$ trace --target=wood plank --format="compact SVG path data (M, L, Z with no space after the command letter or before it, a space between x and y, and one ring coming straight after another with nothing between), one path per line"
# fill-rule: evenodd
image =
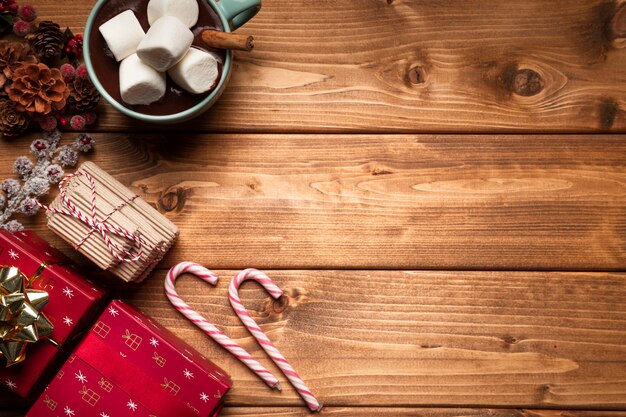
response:
M322 414L337 417L368 417L385 416L408 417L622 417L626 416L626 412L567 410L539 410L491 409L458 409L414 408L366 408L356 407L346 408L326 407ZM268 417L305 417L311 415L304 408L272 408L268 409L258 408L229 407L224 409L223 416L241 417L245 416Z
M304 135L229 135L148 137L100 135L93 161L131 187L181 227L181 238L162 266L191 259L216 268L241 268L253 265L260 268L437 269L485 269L626 270L626 142L622 136L522 136ZM13 159L28 148L28 140L0 144L0 177L9 176ZM42 214L29 225L67 250L70 248L45 229Z
M626 273L346 271L281 271L266 271L285 292L286 296L275 302L256 285L248 283L241 290L242 302L323 403L328 407L451 407L590 409L617 410L626 408L626 307L623 302L626 292ZM165 298L162 286L165 270L160 270L128 299L221 366L234 378L234 388L227 398L228 406L262 406L301 407L301 400L233 314L227 299L227 284L236 271L216 271L223 281L214 289L191 276L181 277L177 287L179 293L187 302L238 342L280 378L283 386L282 394L269 390L260 380L173 309ZM9 405L5 396L0 402L0 410Z
M626 412L567 410L522 410L500 409L454 409L410 408L362 408L358 407L344 408L332 408L326 407L322 414L337 417L368 417L385 416L408 417L537 417L622 417L626 416ZM312 415L302 408L271 408L249 407L226 407L220 415L224 417L243 417L247 416L264 417L304 417ZM0 417L23 417L25 412L17 411L0 411Z
M360 132L561 132L626 131L626 2L609 0L529 0L522 3L493 0L460 0L444 2L397 0L389 7L384 0L352 0L333 3L303 0L264 0L261 13L240 31L256 35L256 49L251 53L238 53L231 83L218 106L198 120L172 129L265 132L355 131ZM94 1L88 0L35 0L39 14L81 30ZM108 106L101 119L99 127L106 130L125 130L132 126L128 120Z
M241 292L242 302L323 403L330 406L453 406L623 409L626 405L626 307L622 302L626 293L626 273L454 272L374 271L266 271L285 292L286 296L275 302L255 284L246 284ZM221 366L234 377L235 385L227 400L230 405L298 406L302 402L281 375L282 395L267 389L261 381L171 307L163 294L164 270L157 273L128 299ZM177 287L180 295L193 307L232 337L273 372L280 374L234 315L227 300L227 285L235 271L217 271L222 281L215 289L190 276L181 277Z

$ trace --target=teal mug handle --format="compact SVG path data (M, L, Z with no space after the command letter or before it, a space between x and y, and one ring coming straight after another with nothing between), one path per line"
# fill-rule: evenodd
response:
M256 15L261 8L261 0L215 0L214 3L219 10L226 19L227 21L231 22L231 30L235 30L242 26Z

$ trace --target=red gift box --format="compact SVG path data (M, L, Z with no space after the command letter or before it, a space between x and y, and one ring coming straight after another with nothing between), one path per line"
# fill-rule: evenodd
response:
M33 393L39 385L43 385L55 370L53 365L68 357L70 343L81 330L85 330L93 323L92 319L99 312L97 308L105 293L84 277L61 252L51 246L47 242L30 231L11 233L0 229L0 266L9 266L18 268L28 279L28 288L47 291L49 295L49 303L41 311L55 327L50 337L61 346L57 347L44 339L27 347L25 361L5 368L5 359L0 360L0 383L25 398Z
M85 416L205 417L219 415L223 402L223 398L232 385L230 378L218 367L156 322L133 307L120 301L113 301L101 316L91 330L27 414L27 417L48 417L52 415Z

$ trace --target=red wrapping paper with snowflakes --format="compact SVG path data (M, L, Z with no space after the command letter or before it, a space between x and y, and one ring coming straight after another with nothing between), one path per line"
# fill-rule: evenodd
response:
M61 346L57 347L44 340L29 346L26 351L26 359L22 362L6 368L4 358L0 359L0 384L23 397L31 395L51 377L59 363L67 357L72 340L82 331L86 331L93 322L105 293L88 280L63 254L34 233L28 231L12 233L0 229L0 266L16 266L28 279L28 287L45 291L49 293L49 304L41 311L54 324L54 329L50 337Z
M225 372L156 322L133 307L120 301L113 301L108 307L28 413L26 417L48 417L54 415L70 417L88 416L101 417L211 417L219 415L223 402L223 398L233 384Z

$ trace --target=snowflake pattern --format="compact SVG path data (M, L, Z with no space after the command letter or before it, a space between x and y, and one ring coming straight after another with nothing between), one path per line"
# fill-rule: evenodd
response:
M103 412L100 414L100 417L110 417L107 413Z
M194 378L194 374L190 371L188 369L184 369L183 373L184 375L187 379L191 379Z
M11 258L13 260L19 259L19 253L16 252L12 249L10 249L8 253L8 254Z
M119 311L112 306L111 305L108 309L109 312L111 316L115 317L119 315Z
M128 408L134 412L137 410L137 404L135 403L131 400L129 400L127 404Z
M73 290L68 287L65 287L63 290L64 295L70 299L73 298L74 294L73 295Z
M203 391L200 395L200 400L201 400L205 403L209 400L209 396L205 393Z
M68 406L67 405L64 409L64 413L68 416L74 416L75 414L74 410L73 410Z
M157 347L159 345L159 341L156 338L152 337L149 342L153 347Z
M68 325L66 326L71 326L73 324L73 320L67 316L66 315L63 319L64 324Z
M77 380L84 384L84 383L88 382L86 377L82 372L80 369L77 374L76 372L75 375L75 376Z
M17 386L15 382L14 383L11 379L7 379L5 382L5 384L8 388L12 390L16 389Z

